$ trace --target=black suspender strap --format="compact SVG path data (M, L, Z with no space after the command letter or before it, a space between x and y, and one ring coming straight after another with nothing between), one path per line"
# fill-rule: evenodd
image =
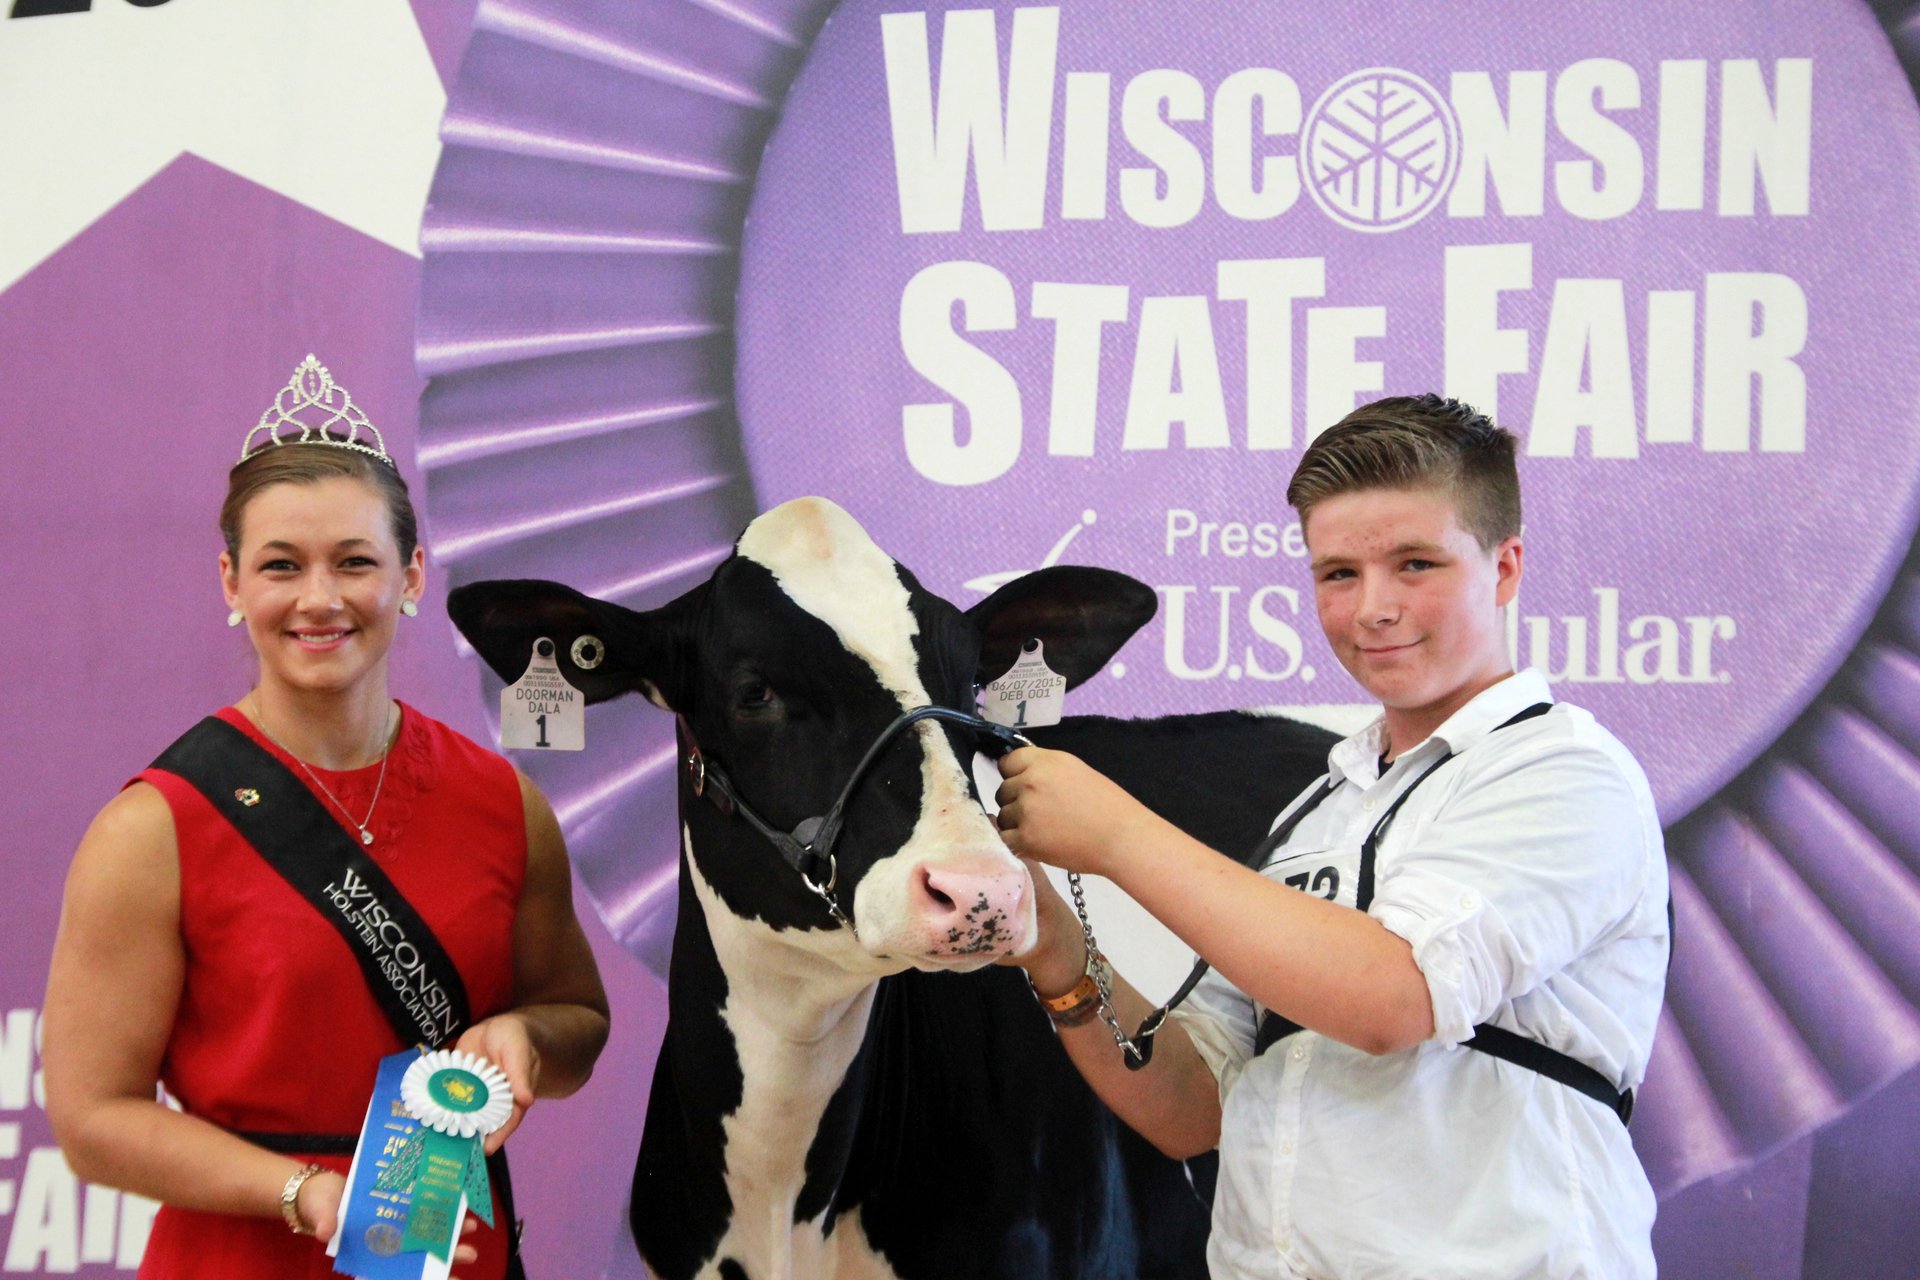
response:
M1474 1035L1465 1046L1510 1062L1564 1084L1609 1106L1625 1123L1632 1113L1632 1091L1619 1091L1600 1072L1572 1057L1491 1023L1477 1024ZM1450 752L1429 766L1401 791L1370 831L1363 844L1356 893L1356 908L1366 912L1373 898L1375 862L1380 840L1405 802L1419 786L1456 756ZM1259 1055L1301 1028L1298 1023L1267 1010L1261 1014L1256 1030L1255 1051ZM1334 789L1324 784L1314 797L1294 814L1280 840L1271 839L1262 847L1261 860L1278 848L1295 823ZM1490 731L1495 732L1548 713L1551 703L1534 703Z
M1132 1041L1134 1053L1123 1055L1122 1061L1132 1070L1142 1069L1152 1061L1156 1034L1171 1012L1187 999L1210 968L1209 961L1197 957L1187 976L1171 997L1144 1020ZM1315 791L1241 861L1256 872L1271 853L1285 842L1297 824L1339 785L1338 781L1323 777Z
M1243 864L1256 871L1281 847L1285 844L1298 824L1340 785L1340 781L1328 777L1322 779L1314 791L1260 842L1244 860Z
M1633 1108L1633 1090L1620 1091L1598 1071L1575 1058L1494 1024L1482 1023L1475 1027L1475 1035L1465 1043L1467 1047L1515 1064L1572 1088L1602 1103L1615 1112L1623 1123L1629 1123Z
M388 878L310 790L281 761L238 728L210 715L172 744L152 765L192 784L260 856L346 940L378 1004L402 1042L439 1047L468 1025L472 1019L465 985L437 938Z

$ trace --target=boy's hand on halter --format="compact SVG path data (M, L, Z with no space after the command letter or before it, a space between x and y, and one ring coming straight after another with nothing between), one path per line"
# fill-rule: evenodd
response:
M1073 873L1111 875L1124 853L1163 822L1109 779L1072 754L1026 746L1009 753L998 762L1004 781L996 793L1000 808L996 821L1006 843L1016 855L1050 863Z

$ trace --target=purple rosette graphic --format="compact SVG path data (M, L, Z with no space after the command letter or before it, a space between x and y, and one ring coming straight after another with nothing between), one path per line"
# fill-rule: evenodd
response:
M1920 1247L1908 1196L1920 1134L1920 578L1910 558L1920 495L1919 366L1907 315L1920 281L1920 115L1901 69L1920 24L1840 0L1808 12L1653 5L1525 24L1497 4L1355 11L1349 21L1242 5L1090 3L1051 11L996 9L989 37L999 114L941 119L944 72L971 37L947 6L484 0L450 103L423 239L421 462L438 558L455 580L545 576L645 609L702 580L755 510L809 491L838 499L934 588L966 604L997 574L1060 556L1132 571L1162 591L1162 616L1074 708L1132 715L1230 705L1326 706L1361 700L1318 638L1279 492L1320 407L1382 391L1486 386L1523 440L1530 566L1513 645L1641 755L1668 823L1678 941L1660 1039L1632 1131L1663 1204L1656 1245L1670 1276L1906 1276ZM591 710L588 752L525 762L554 800L595 908L626 946L664 974L676 865L671 722L630 707ZM908 191L896 159L923 123L927 190ZM1794 121L1803 62L1810 94L1798 188ZM1034 106L1033 83L1054 103L1036 132L1006 124ZM1043 137L1039 204L1016 178ZM1003 179L985 195L968 160Z

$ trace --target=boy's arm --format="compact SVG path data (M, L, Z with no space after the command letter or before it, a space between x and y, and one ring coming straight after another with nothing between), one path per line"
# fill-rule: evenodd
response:
M1156 1033L1153 1060L1143 1070L1129 1070L1108 1026L1089 1005L1072 1025L1056 1022L1062 1046L1093 1089L1121 1119L1169 1157L1183 1159L1213 1149L1218 1143L1221 1119L1220 1096L1214 1076L1181 1025L1170 1020ZM1080 925L1043 872L1035 866L1032 877L1038 894L1039 942L1018 960L1041 997L1055 998L1071 992L1086 971L1086 947ZM1124 1031L1131 1036L1152 1007L1119 973L1110 971L1114 1011Z
M1433 1000L1410 945L1370 915L1280 885L1201 844L1141 806L1111 781L1069 754L1025 747L1003 758L998 823L1014 852L1074 871L1107 876L1256 1002L1311 1029L1370 1053L1394 1053L1434 1035ZM1042 994L1059 994L1060 959L1052 955L1040 962L1058 990L1050 990L1033 964L1028 968ZM1041 947L1056 948L1043 924ZM1108 1036L1107 1055L1117 1059Z

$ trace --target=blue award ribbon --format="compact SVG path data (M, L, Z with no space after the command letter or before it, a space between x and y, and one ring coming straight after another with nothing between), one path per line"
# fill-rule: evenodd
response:
M406 1224L412 1205L412 1176L401 1179L387 1176L399 1163L418 1158L417 1140L424 1127L409 1114L402 1100L401 1083L408 1068L420 1057L419 1050L407 1050L382 1059L342 1208L342 1229L335 1270L362 1280L421 1280L428 1254L402 1251Z

